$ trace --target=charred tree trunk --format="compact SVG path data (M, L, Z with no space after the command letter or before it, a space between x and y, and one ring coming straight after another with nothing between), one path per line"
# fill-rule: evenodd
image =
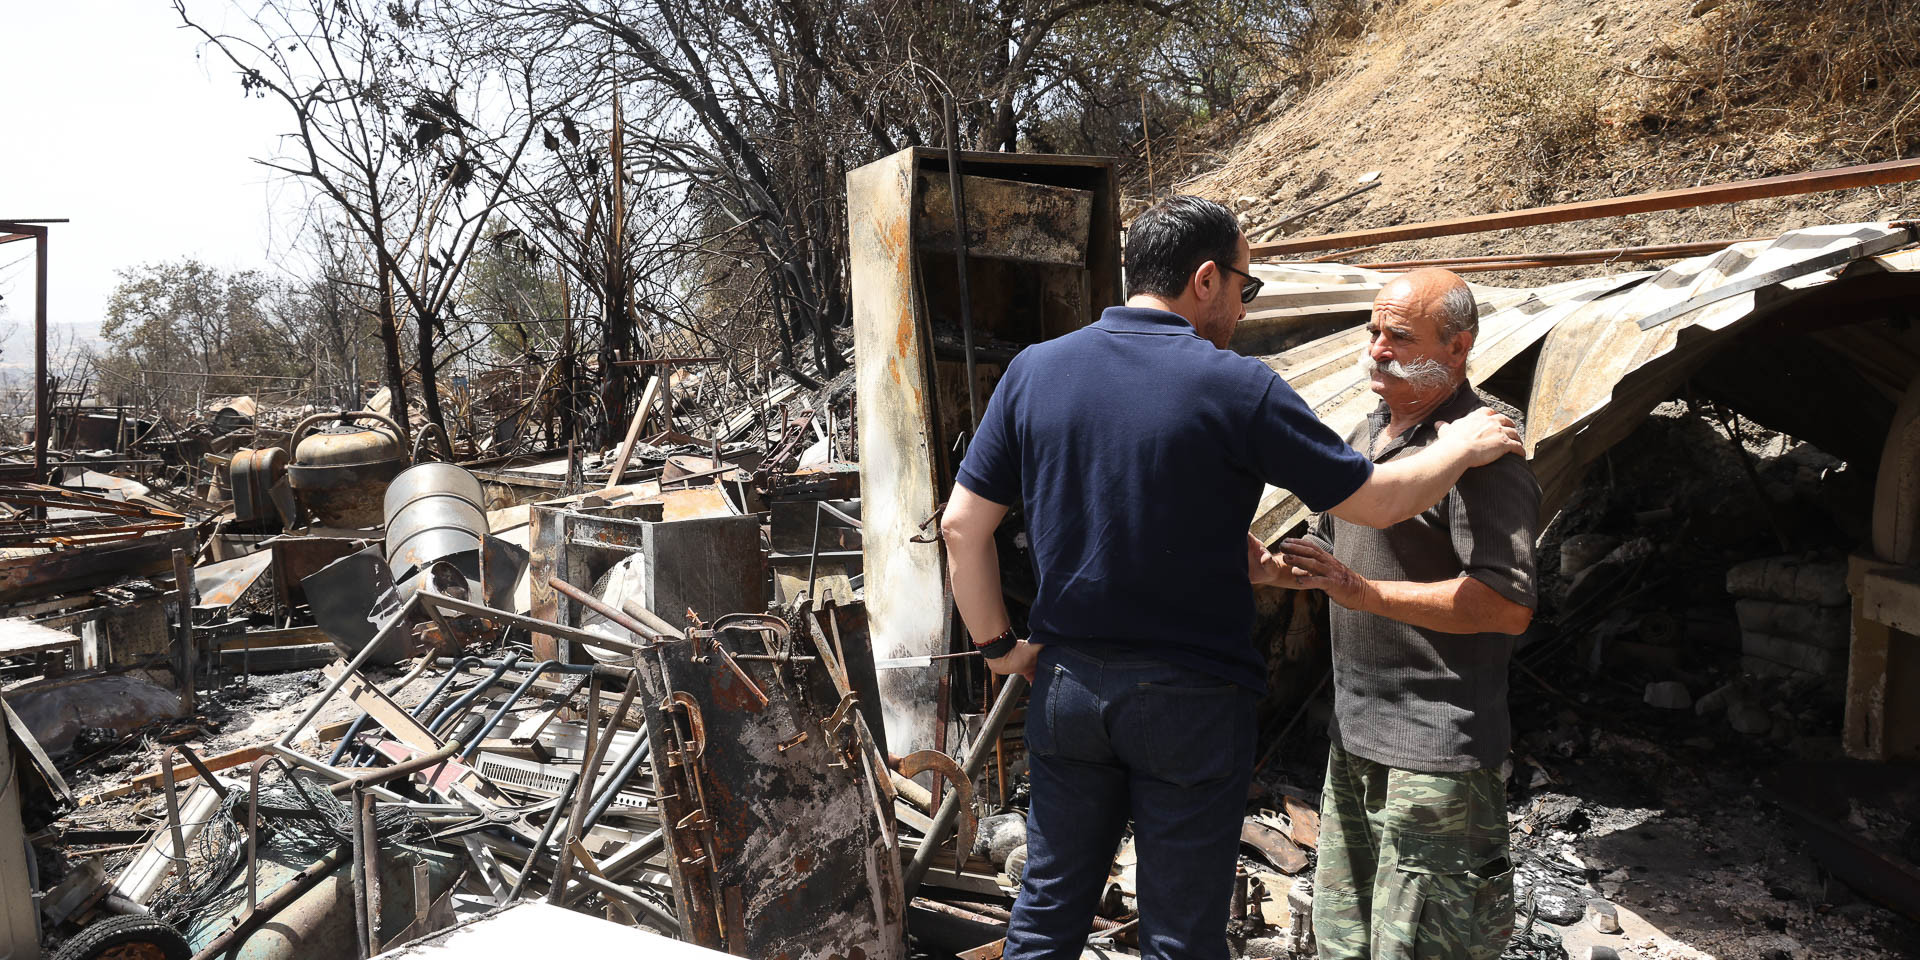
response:
M404 379L404 368L401 357L397 324L395 295L390 271L384 265L379 268L379 328L385 354L387 378L394 420L401 430L403 442L411 442L410 427L406 413L408 405Z
M446 426L437 389L436 326L433 315L421 311L417 316L416 332L418 360L417 366L422 382L422 396L428 421L446 431ZM397 420L405 417L405 409L397 408Z

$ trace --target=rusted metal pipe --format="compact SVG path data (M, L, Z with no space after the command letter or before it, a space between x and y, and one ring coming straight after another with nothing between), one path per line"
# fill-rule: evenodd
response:
M586 738L582 757L581 776L583 783L591 783L593 768L589 762L598 747L599 685L588 683L588 708L585 734ZM558 852L558 866L551 880L547 901L557 906L563 903L567 876L571 869L572 853L570 845L563 841ZM577 833L578 803L575 810L569 817L575 822L570 824L566 839L571 839ZM540 851L535 851L536 858Z
M470 601L452 597L423 588L414 594L415 599L439 608L450 609L487 618L502 623L519 626L571 641L613 650L630 655L638 653L643 647L632 643L564 624L513 613ZM562 582L554 579L554 585Z
M259 927L330 875L346 861L350 853L346 846L340 846L292 877L271 895L261 900L228 931L217 936L202 950L193 956L193 960L211 960L244 943Z
M521 871L504 903L511 904L518 900L549 842L558 823L566 816L568 804L581 779L580 771L571 773L557 796L555 805Z
M1252 256L1257 259L1292 253L1478 233L1545 224L1572 222L1773 197L1799 195L1920 180L1920 158L1915 158L1720 184L1435 221L1252 244Z
M659 634L642 623L637 619L563 580L556 578L549 582L554 590L650 643L658 642L662 639Z
M630 672L627 685L604 732L593 745L591 755L583 766L580 784L575 797L573 814L570 818L568 845L561 852L561 870L556 873L554 894L550 895L550 902L564 907L566 876L571 865L571 846L585 837L584 823L593 798L592 787L615 733L624 720L639 690L639 678L636 670ZM590 724L598 721L597 708L588 720Z
M510 694L504 698L494 713L471 737L471 743L462 759L470 759L472 753L476 752L488 734L499 726L509 711L544 673L560 666L559 661L549 659L536 665L523 682Z
M380 921L382 908L381 901L380 851L378 828L375 813L376 799L362 789L358 794L360 807L357 813L361 821L361 833L364 845L363 885L365 890L364 907L366 929L365 956L371 957L381 953Z
M331 784L328 789L336 794L369 787L445 763L460 753L464 745L460 740L453 740L431 752L421 754L385 767L377 768L362 774L356 774L349 780Z
M367 908L367 824L364 815L364 794L361 785L354 783L351 792L351 824L350 835L352 843L350 870L356 932L356 954L359 960L367 960L371 955L368 951L369 942Z
M942 914L986 926L1004 926L1008 920L981 914L926 898L917 897L912 900L910 905L915 908Z
M660 637L667 640L685 640L685 631L670 623L648 609L631 597L622 602L622 610L657 632Z
M580 828L582 834L589 833L614 802L620 791L637 771L640 764L646 760L650 753L650 741L643 723L629 752L623 758L612 777L601 786Z
M1379 270L1408 270L1429 267L1454 267L1476 264L1534 261L1628 258L1644 255L1651 259L1715 252L1738 243L1773 240L1773 236L1757 238L1719 240L1538 253L1500 254L1377 262L1352 264L1355 268Z
M471 703L500 680L507 670L512 669L521 656L518 652L509 652L503 663L470 690L441 710L427 725L428 729L438 734Z
M34 481L44 483L48 480L46 457L50 421L47 350L48 342L48 229L42 226L30 229L35 239L35 274L36 278L35 311L35 386L34 409L35 434L34 451Z

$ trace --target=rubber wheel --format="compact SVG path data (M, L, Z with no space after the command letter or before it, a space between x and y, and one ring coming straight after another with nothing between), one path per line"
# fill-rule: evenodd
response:
M87 926L63 945L51 960L191 960L193 952L187 939L165 922L150 916L123 915L106 918Z

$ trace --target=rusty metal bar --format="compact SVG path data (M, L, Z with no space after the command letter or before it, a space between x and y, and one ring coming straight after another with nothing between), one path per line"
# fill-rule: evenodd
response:
M571 773L557 796L554 807L522 869L504 903L511 904L519 899L540 858L550 842L556 826L567 814L568 803L581 779L581 773L577 771Z
M661 638L657 632L643 624L637 619L563 580L556 578L549 581L552 588L564 596L600 615L648 642L658 642Z
M184 878L189 860L185 841L177 790L173 772L172 755L175 747L170 746L162 753L162 774L168 825L173 843L171 859L175 861L175 868Z
M1682 257L1716 252L1738 243L1769 240L1773 237L1719 240L1557 252L1508 254L1351 264L1356 268L1388 271L1440 267L1466 272L1460 268L1483 264L1507 264L1525 262L1602 262L1613 260L1624 262Z
M388 766L355 775L349 780L330 785L329 790L336 794L356 789L364 789L443 764L459 754L464 746L459 740L452 740L437 749Z
M1614 263L1639 262L1663 259L1677 259L1684 255L1669 254L1631 258L1557 259L1551 260L1538 259L1501 261L1473 264L1464 264L1447 268L1452 272L1459 274L1501 272Z
M1008 922L1003 919L981 914L927 898L916 897L911 900L910 906L931 912L942 914L986 926L1003 926Z
M574 799L574 808L569 821L568 841L560 856L561 869L556 873L550 900L553 904L565 906L565 883L571 867L572 848L584 838L586 831L584 825L593 797L593 786L615 734L626 717L639 689L639 678L637 669L629 672L627 685L603 734L593 743L591 752L583 766L581 780ZM597 708L589 719L590 730L598 720Z
M469 601L450 597L421 588L414 596L423 603L467 613L549 634L557 637L617 651L631 655L642 650L640 646L610 637L563 624L512 613ZM558 586L562 581L557 579L549 582Z
M1920 158L1916 158L1705 186L1648 193L1505 212L1267 242L1251 245L1255 259L1308 251L1478 233L1529 226L1580 221L1765 198L1798 195L1920 180Z
M365 815L365 795L360 785L355 784L351 792L351 838L352 856L350 871L356 930L356 955L359 960L369 960L369 938L367 904L368 819Z
M229 930L214 938L207 946L194 956L192 960L212 960L245 942L261 925L315 886L346 861L350 850L345 846L340 846L293 877L246 914Z
M978 777L992 751L991 746L999 737L1020 697L1028 689L1025 676L1010 674L965 759L962 770L968 780ZM931 865L934 854L958 819L962 798L958 790L943 798L927 834L908 865L903 876L905 892L909 897L917 890ZM956 870L964 865L964 860L956 856Z
M366 939L365 948L367 958L381 953L380 919L382 907L381 901L380 849L374 797L360 789L355 789L361 805L357 813L360 819L364 850L363 884L365 893Z
M640 764L648 758L651 748L646 726L643 722L627 755L623 757L611 778L601 787L580 827L582 833L589 833L615 801L619 793L637 771Z

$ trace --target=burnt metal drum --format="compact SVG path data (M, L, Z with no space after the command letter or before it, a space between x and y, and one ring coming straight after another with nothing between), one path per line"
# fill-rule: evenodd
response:
M315 524L344 528L374 527L382 522L382 499L389 482L408 466L408 456L400 440L400 428L389 418L367 410L309 416L296 427L290 442L295 454L286 470L297 501ZM385 430L370 428L346 432L306 435L318 422L372 420L385 426Z
M243 450L234 455L230 467L232 497L237 521L241 523L252 523L262 521L279 521L280 517L272 502L272 489L287 472L287 451L279 447Z
M384 497L387 561L404 596L411 591L414 575L441 560L453 560L471 580L479 580L478 560L488 528L483 487L477 477L465 469L450 463L421 463L404 470L388 485Z

